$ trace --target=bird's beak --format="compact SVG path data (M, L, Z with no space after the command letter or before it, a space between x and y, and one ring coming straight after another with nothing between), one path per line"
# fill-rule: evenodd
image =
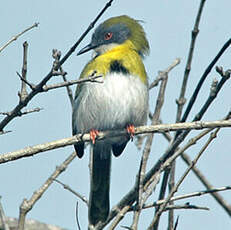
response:
M88 52L88 51L93 49L96 48L96 45L92 45L91 43L89 44L80 50L77 54L78 55L80 55L86 52Z

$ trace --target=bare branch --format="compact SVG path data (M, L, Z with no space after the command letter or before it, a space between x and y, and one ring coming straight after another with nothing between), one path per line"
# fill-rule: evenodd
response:
M90 142L90 134L79 134L74 136L50 142L43 144L36 145L19 150L18 151L0 154L0 163L7 163L5 162L16 160L23 157L27 157L31 156L40 152L44 152L49 150L63 147L81 142ZM146 133L159 132L159 133L172 131L183 130L202 129L206 128L225 127L231 127L231 120L221 120L223 121L218 121L204 122L200 121L188 123L164 124L157 125L151 126L141 126L135 128L135 135ZM126 136L127 134L126 130L114 130L110 131L100 132L96 139L97 140L101 140L109 137ZM164 157L166 157L168 153L165 154Z
M183 108L184 105L186 101L185 96L186 89L188 80L189 74L191 70L191 64L192 62L195 45L196 39L199 32L199 25L201 17L205 2L205 0L201 0L199 8L197 14L195 22L194 27L191 34L191 42L188 55L187 63L185 68L183 80L180 93L179 99L176 100L178 106L177 111L177 115L176 122L178 122L180 121Z
M213 198L217 201L230 217L231 217L231 205L226 202L220 194L216 193L217 192L222 191L227 189L231 189L231 186L224 187L220 189L216 190L217 189L213 189L213 187L202 173L198 168L194 166L192 170L199 179L204 186L209 190L206 191L212 191L211 194ZM185 153L184 153L180 156L187 165L191 165L192 162L189 156ZM202 195L204 194L206 193L202 193ZM200 196L200 193L199 194Z
M149 86L149 90L158 85L159 81L161 81L163 76L165 76L167 74L175 67L179 64L180 64L180 58L176 58L173 62L166 70L159 72L158 76L156 78Z
M37 107L33 109L24 110L22 113L21 110L18 114L18 116L20 116L35 112L41 112L39 111L43 110L43 108L39 108ZM0 112L1 115L10 116L11 114L11 112Z
M186 194L172 197L170 200L171 201L175 201L190 198L200 196L212 194L219 192L230 190L231 190L231 186L223 186L225 187L215 188L213 189L200 191ZM164 200L159 200L153 203L147 204L145 204L142 208L144 209L151 208L162 205L163 204L166 202L166 199L162 199ZM132 206L129 211L133 211L137 209L137 207L136 206Z
M68 190L69 191L73 194L79 198L85 203L86 203L88 207L88 199L87 201L86 197L75 191L69 186L56 179L54 179L54 181L62 185L64 189Z
M0 54L1 52L1 51L7 47L8 45L14 41L16 41L18 37L19 37L28 31L34 28L35 27L36 27L40 24L38 23L34 23L34 24L18 34L12 37L6 44L1 47L0 48Z
M74 99L73 94L71 89L68 84L66 87L67 93L72 107L73 105L73 97ZM61 52L59 52L55 49L53 49L53 59L54 57L57 61L57 62L59 61L61 56ZM64 82L67 82L66 76L66 72L64 72L62 66L58 69L60 69L61 75L63 79Z
M126 213L127 213L130 208L129 204L128 206L126 206L121 210L119 212L116 216L116 217L112 223L109 228L109 230L114 230L115 228L118 224L124 217Z
M76 84L78 84L86 82L91 82L102 83L102 81L95 80L102 77L102 75L93 75L92 77L92 75L88 77L83 79L74 80L70 81L66 81L59 83L51 85L45 86L47 85L43 86L43 90L44 92L49 91L49 90L58 88L65 87Z
M76 203L76 219L78 230L81 230L78 216L78 200Z
M197 121L200 120L205 113L209 107L210 105L214 100L217 96L219 92L227 80L230 78L231 70L227 70L224 75L216 86L215 89L212 87L210 93L209 97L208 98L199 112L195 117L193 121ZM213 86L215 85L213 84L212 84Z
M166 206L166 207L163 211L163 212L171 210L173 210L178 209L176 210L183 209L194 209L203 210L207 210L208 212L209 208L207 207L198 206L196 205L186 204L184 205L170 205Z
M20 211L18 225L18 230L24 230L25 220L27 213L32 209L34 205L42 196L49 187L53 182L61 173L65 171L68 165L73 161L76 156L76 153L74 152L59 166L57 166L55 170L52 174L40 188L36 191L33 194L29 200L25 199L23 201L20 207Z
M35 90L35 88L36 86L28 81L19 74L19 72L16 72L16 73L21 80L23 82L28 85L31 89L31 90ZM27 96L28 96L28 95L27 94Z

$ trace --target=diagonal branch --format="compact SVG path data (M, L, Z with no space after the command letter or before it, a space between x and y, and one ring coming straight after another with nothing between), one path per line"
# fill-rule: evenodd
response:
M56 179L53 180L63 186L63 188L69 191L73 194L79 198L88 206L88 202L89 203L85 196L81 195L81 194L74 190L69 186L68 185L63 183L60 181Z
M211 135L207 142L205 144L200 151L196 157L192 162L191 164L180 178L176 185L172 189L163 205L161 206L159 210L156 214L153 220L148 228L148 230L152 230L154 225L158 221L161 214L162 214L171 198L175 193L186 177L192 169L196 163L197 163L199 159L205 151L211 142L215 139L217 134L220 129L218 127L215 132L211 133Z
M227 49L229 48L231 43L231 39L229 39L223 46L221 49L209 65L206 69L198 83L192 96L191 97L185 112L181 120L181 122L185 122L194 104L200 90L206 78L216 63Z
M179 97L176 101L177 105L177 109L176 122L179 122L181 118L183 108L186 101L185 94L188 80L191 69L191 67L194 51L197 35L198 37L199 29L199 25L201 18L201 17L205 2L205 0L201 0L200 4L195 21L194 27L191 34L191 41L189 50L188 57L184 73L183 81L181 87L181 89ZM164 175L163 182L161 186L162 189L163 187L163 191L165 191L167 186L167 182L169 173L170 173L169 184L169 188L170 192L175 183L175 167L176 163L174 161L171 167ZM174 214L172 209L169 213L169 223L168 228L169 230L173 229L174 219ZM166 188L165 186L166 183Z
M53 182L61 173L65 171L68 165L73 161L76 156L76 154L74 151L60 166L56 167L55 171L52 174L38 190L34 192L30 199L29 200L25 199L23 201L20 207L20 212L18 224L18 230L24 230L24 226L27 213L32 209L35 204L42 196L49 187Z
M185 96L186 89L189 75L191 70L191 67L193 56L195 45L196 39L199 32L199 25L201 18L202 13L204 6L206 0L201 0L199 8L197 14L195 22L194 27L191 34L191 42L188 55L187 63L185 68L183 80L180 93L179 99L176 100L178 106L177 111L177 116L176 121L178 122L180 121L183 108L184 105L186 101Z
M6 44L1 47L0 48L0 54L3 49L4 49L14 41L16 41L18 38L19 37L28 31L34 28L34 27L38 27L39 23L34 23L34 24L18 34L12 37Z
M175 196L170 199L170 201L175 201L190 198L200 196L212 194L218 194L218 192L227 191L227 190L231 190L231 186L225 186L223 187L210 189L196 192L194 192L186 194ZM159 206L165 203L166 199L162 199L164 200L159 200L153 203L147 204L146 204L141 208L145 209L154 207ZM128 211L132 211L136 210L136 206L134 206ZM194 167L195 169L195 166ZM230 207L231 209L231 206Z

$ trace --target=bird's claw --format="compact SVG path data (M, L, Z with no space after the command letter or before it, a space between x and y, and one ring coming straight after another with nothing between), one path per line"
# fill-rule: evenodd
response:
M97 130L92 129L90 132L90 138L92 142L92 144L95 144L95 140L98 135L99 135L99 131Z
M132 124L128 125L126 129L128 133L129 134L132 141L133 141L133 138L135 133L135 129L134 125L130 125Z

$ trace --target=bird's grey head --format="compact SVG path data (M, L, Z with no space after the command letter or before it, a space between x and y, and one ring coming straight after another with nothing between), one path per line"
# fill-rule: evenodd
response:
M100 54L110 49L119 44L121 44L129 38L130 33L131 33L129 29L125 24L121 23L117 23L109 26L102 24L96 29L92 36L92 40L91 43L97 53Z
M108 19L98 26L92 36L91 43L79 51L78 55L86 52L92 49L96 50L96 55L99 55L113 48L118 45L123 43L127 40L130 40L133 45L133 49L142 57L148 54L149 49L149 45L145 35L145 33L142 27L137 20L135 20L125 15L121 15L123 16L113 17Z

